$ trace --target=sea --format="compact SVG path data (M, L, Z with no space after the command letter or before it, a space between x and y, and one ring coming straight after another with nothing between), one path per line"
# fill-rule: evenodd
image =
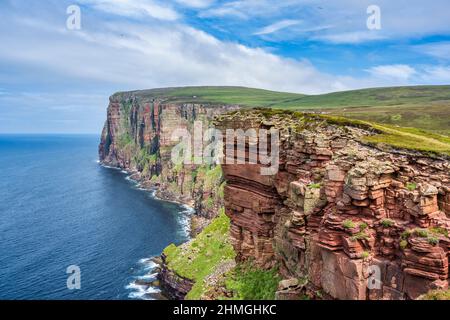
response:
M98 300L161 299L159 288L153 282L156 278L156 266L153 257L158 257L166 246L172 243L177 245L189 240L189 222L192 209L175 203L167 202L155 198L154 193L144 190L123 171L102 166L98 160L97 150L100 139L98 135L0 135L0 300L66 300Z

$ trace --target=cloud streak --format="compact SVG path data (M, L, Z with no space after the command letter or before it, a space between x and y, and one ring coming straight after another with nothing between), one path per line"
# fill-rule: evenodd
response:
M284 20L277 22L267 26L258 31L253 34L256 35L265 35L277 32L278 31L288 28L295 25L297 25L302 22L301 21L295 20Z
M114 14L116 15L132 17L143 18L149 17L161 20L174 21L179 18L179 14L171 7L152 0L80 0L80 3L87 5L91 5L95 9Z

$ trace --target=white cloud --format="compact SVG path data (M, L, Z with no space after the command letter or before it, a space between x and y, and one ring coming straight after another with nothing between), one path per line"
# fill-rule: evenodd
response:
M302 22L298 20L283 20L278 22L277 22L267 26L253 34L256 35L265 35L270 34L295 25L297 25Z
M318 32L311 32L311 39L332 43L353 44L367 42L382 39L395 39L411 37L421 37L436 34L450 34L450 20L448 14L450 7L448 0L433 0L426 3L422 0L399 1L385 0L377 0L375 4L372 0L280 0L276 1L262 0L236 0L238 1L225 2L215 6L201 13L202 16L214 16L240 19L244 27L248 27L248 22L255 22L265 21L268 26L282 20L304 20L306 26L325 25L334 27ZM366 23L369 16L367 12L368 5L377 4L381 10L381 21L382 29L372 32L368 32ZM303 33L298 36L304 39ZM230 24L234 29L236 24Z
M409 79L415 74L416 74L416 70L408 65L397 64L395 65L382 65L373 67L367 70L370 74L376 77L385 78L390 78L398 80L402 80L405 81Z
M172 7L150 0L80 0L79 3L90 5L95 9L121 16L138 17L140 18L145 17L149 17L162 20L173 21L179 19L179 15Z
M315 40L319 40L336 44L357 44L369 41L377 40L381 40L387 38L380 33L376 31L354 31L356 32L333 33L316 36L314 36L310 39Z
M439 43L435 43L423 45L419 45L414 47L417 51L424 53L431 56L439 59L450 60L450 42L441 42Z
M450 83L450 66L427 66L424 68L423 79L426 81L430 81L442 83Z
M52 79L59 78L64 82L73 81L81 82L88 81L91 87L108 85L122 90L170 86L191 85L237 85L295 92L316 93L348 89L345 79L321 72L306 60L298 60L283 58L259 48L251 48L234 43L221 41L206 33L182 24L156 24L146 27L138 23L111 23L97 22L95 31L82 30L74 32L48 27L48 22L34 23L34 34L25 33L29 26L15 22L16 30L21 37L12 32L0 34L0 42L10 50L0 50L0 59L21 65L28 70L32 68ZM29 45L35 42L36 34L39 34L39 45ZM18 74L18 81L24 81L25 74ZM7 24L12 22L2 21Z
M178 3L185 6L195 8L206 8L210 6L215 1L213 0L174 0Z

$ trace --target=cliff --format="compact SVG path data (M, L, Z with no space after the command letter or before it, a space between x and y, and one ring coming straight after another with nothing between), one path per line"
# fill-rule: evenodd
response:
M220 167L204 165L175 165L171 160L171 150L179 141L172 141L172 134L177 129L187 129L191 131L196 121L207 127L214 116L224 112L236 110L238 106L222 105L172 103L163 98L153 95L151 91L136 91L115 94L111 96L107 112L107 119L102 134L99 149L99 155L101 163L110 166L121 168L131 173L132 178L140 182L143 187L156 188L158 196L164 199L185 203L195 207L197 215L209 219L215 216L222 205L223 186L223 179ZM204 224L201 219L200 224Z
M449 145L446 138L416 131L327 116L261 109L257 110L244 110L235 105L181 102L195 100L196 96L180 99L169 99L157 91L117 93L110 98L107 120L102 135L99 151L101 163L127 170L145 187L156 189L161 198L192 204L201 218L195 239L179 247L170 246L164 250L162 271L160 277L162 285L173 299L245 298L254 299L276 296L273 279L281 279L276 297L280 299L297 299L303 297L345 299L414 299L429 291L448 288L450 209L450 178ZM280 129L280 166L276 174L265 176L260 174L261 164L227 164L220 166L196 165L174 165L170 160L171 150L176 143L170 139L174 129L185 128L192 132L194 121L224 129ZM247 144L246 160L252 155ZM234 145L236 141L225 141L225 146ZM229 220L223 214L216 217L222 207ZM199 233L213 217L212 223Z
M449 278L450 180L450 163L447 156L431 157L415 152L390 148L384 151L366 141L380 133L372 128L359 125L340 124L325 117L293 113L272 113L265 111L247 111L218 117L216 124L223 128L259 129L276 128L280 130L280 169L273 176L261 176L259 164L253 165L226 164L222 166L227 184L225 188L225 210L231 221L231 241L238 256L238 262L249 260L266 269L278 264L280 274L286 279L305 279L310 291L320 291L329 298L344 299L414 299L432 289L448 289ZM236 141L225 141L230 145ZM251 156L247 148L247 158Z

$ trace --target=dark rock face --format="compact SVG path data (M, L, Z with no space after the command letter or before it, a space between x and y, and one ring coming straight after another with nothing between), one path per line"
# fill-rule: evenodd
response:
M431 289L444 289L448 287L449 279L448 265L450 240L447 235L450 229L450 162L444 159L433 159L422 156L381 151L359 142L361 137L372 133L359 129L278 116L273 116L268 123L281 130L280 170L274 176L260 176L260 165L225 164L223 169L227 183L225 190L225 209L232 222L231 231L232 242L240 260L254 259L260 267L268 268L278 263L285 278L307 278L310 287L321 290L328 296L338 299L414 299ZM267 127L268 120L256 111L218 117L217 125L223 128L258 128Z

